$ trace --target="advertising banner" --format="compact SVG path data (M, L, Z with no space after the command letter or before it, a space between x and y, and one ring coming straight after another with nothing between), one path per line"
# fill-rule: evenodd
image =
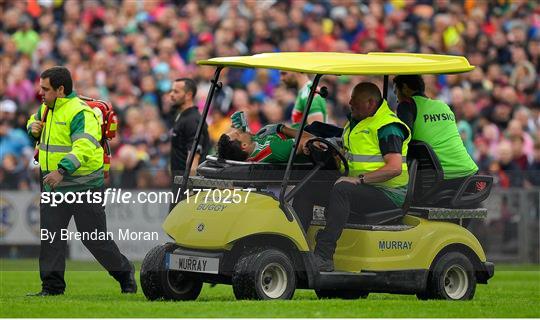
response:
M123 254L134 260L142 260L147 252L154 246L160 243L171 241L171 238L164 233L161 226L168 213L169 203L165 201L158 203L141 202L137 199L147 199L149 194L156 194L163 191L141 190L133 193L130 201L121 203L110 203L106 204L107 226L107 237L115 241ZM5 191L0 196L0 245L39 245L41 237L46 237L46 233L41 233L39 221L40 217L39 213L40 197L39 192L23 191ZM69 256L76 260L89 260L94 259L80 239L84 236L88 236L91 240L99 235L77 233L74 221L72 218L66 231L57 237L63 237L68 243L70 251Z

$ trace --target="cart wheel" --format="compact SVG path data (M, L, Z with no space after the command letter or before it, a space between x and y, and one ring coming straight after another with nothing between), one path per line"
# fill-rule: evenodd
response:
M280 250L271 248L257 248L240 257L234 267L232 281L233 291L237 299L254 299L258 300L279 299L291 299L296 288L296 278L294 268L290 259L285 253Z
M464 300L469 300L473 298L476 287L476 279L473 266L470 260L464 254L457 252L448 252L438 260L433 268L431 278L428 282L428 292L420 295L429 299Z
M368 297L369 292L356 290L341 290L321 289L316 289L315 291L318 298L321 299L336 299L355 300L360 298L364 299Z
M180 271L166 270L165 265L166 254L173 251L177 246L171 243L167 243L155 247L147 253L142 263L140 277L141 286L144 294L148 300L156 300L160 299L171 300L195 300L198 296L202 288L202 281L195 279Z

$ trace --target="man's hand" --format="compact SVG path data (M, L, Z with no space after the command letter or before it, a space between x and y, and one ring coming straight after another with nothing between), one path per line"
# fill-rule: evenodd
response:
M356 185L361 184L360 178L358 177L341 177L334 183L337 184L341 182L346 182L351 183Z
M266 136L275 134L279 133L281 129L284 126L281 124L269 124L260 129L257 133L258 136L262 138L266 137Z
M247 122L247 120L243 111L238 111L234 113L231 116L232 127L243 131L244 132L249 132L249 128Z
M62 181L64 177L63 176L58 170L55 170L44 176L43 184L46 185L48 185L53 189Z
M41 134L43 127L43 122L41 121L36 121L31 124L31 133L35 138L39 138Z

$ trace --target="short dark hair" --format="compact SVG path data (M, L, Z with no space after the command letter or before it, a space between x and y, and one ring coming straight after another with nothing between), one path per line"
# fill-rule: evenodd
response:
M195 98L197 91L197 86L196 82L192 79L188 78L179 78L174 80L176 81L174 82L184 82L185 86L185 92L191 92L192 94L192 98Z
M419 75L399 75L395 77L393 81L396 86L400 90L403 88L403 84L407 84L408 87L412 90L416 92L424 93L425 89L425 84L421 76Z
M221 159L233 160L240 161L244 161L248 158L248 154L246 151L242 150L240 141L236 140L231 140L229 136L225 134L222 134L217 144L218 156Z
M40 76L41 79L46 79L48 78L53 89L55 90L62 86L64 87L64 93L67 95L71 94L73 90L73 85L72 78L70 72L66 67L60 66L54 66L42 72Z

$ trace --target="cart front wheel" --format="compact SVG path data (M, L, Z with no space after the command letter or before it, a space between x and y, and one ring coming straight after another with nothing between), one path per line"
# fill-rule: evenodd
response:
M202 281L194 278L180 271L166 270L165 265L165 261L167 253L173 252L177 245L170 243L157 246L150 250L145 257L142 263L140 277L141 286L144 294L148 300L195 300L198 296L202 288Z
M291 299L294 293L296 286L296 277L293 265L289 257L285 253L278 249L270 248L256 248L240 258L235 265L232 280L233 291L237 299L254 299L258 300L281 299Z

